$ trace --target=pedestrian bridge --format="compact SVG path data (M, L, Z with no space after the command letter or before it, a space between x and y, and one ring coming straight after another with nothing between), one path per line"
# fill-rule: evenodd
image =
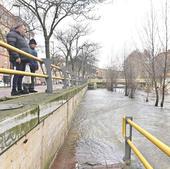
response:
M93 79L89 79L89 83L105 83L108 81L105 79L101 79L95 78ZM121 79L119 79L121 78L115 79L115 82L118 84L125 84L126 83L125 79ZM135 81L138 83L146 83L146 80L144 79L136 79Z
M88 88L90 89L99 88L97 87L102 88L100 87L105 88L106 88L106 84L108 80L107 79L103 79L93 78L94 79L89 79L88 82ZM125 88L124 87L126 83L125 79L123 79L117 78L119 79L115 79L113 83L113 87L121 88ZM135 82L140 85L144 85L145 86L147 82L145 79L136 79Z

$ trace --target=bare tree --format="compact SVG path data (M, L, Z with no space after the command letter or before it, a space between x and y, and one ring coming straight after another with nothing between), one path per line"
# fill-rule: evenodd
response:
M141 61L141 54L138 50L134 50L136 51L131 52L124 61L124 71L126 86L128 91L126 91L130 98L134 98L135 91L137 87L137 78L140 78L142 76Z
M128 82L127 69L127 64L125 64L125 58L126 60L125 53L125 49L124 52L124 56L123 60L124 58L123 63L123 70L125 82L125 96L128 96Z
M52 36L57 26L61 21L67 17L72 16L83 16L87 18L88 18L90 12L91 12L95 5L99 1L95 0L88 0L86 1L78 0L31 0L29 1L25 0L16 0L16 2L30 10L34 16L35 16L41 27L43 32L45 43L45 49L46 57L50 59L50 39Z
M111 91L113 91L114 87L116 91L117 83L118 74L117 67L113 65L113 66L108 68L106 74L107 83L106 81L107 86L106 84L108 90Z
M167 70L168 54L168 4L167 0L165 2L165 17L164 21L165 31L165 35L164 50L165 48L164 53L164 59L163 74L162 89L162 98L160 106L163 107L164 103L165 93L165 88L166 86L165 81L166 83Z
M95 63L97 60L96 58L98 51L100 48L99 44L93 42L89 42L87 41L83 43L81 47L80 46L81 52L79 56L78 54L79 62L80 60L79 64L80 62L78 72L79 76L80 74L80 70L82 73L82 77L85 77L85 74L90 66L92 67ZM90 69L88 70L93 70L91 69Z
M151 4L150 16L148 17L148 21L147 25L144 29L146 37L146 39L145 43L147 46L147 50L149 53L149 61L151 64L152 75L152 79L155 91L156 96L155 105L156 106L158 106L159 100L159 94L157 78L156 69L156 62L155 58L159 52L158 52L159 50L157 38L158 36L158 28L155 14L152 0L151 1L150 0Z
M150 52L145 49L143 53L141 53L141 62L143 69L143 77L145 80L145 90L147 94L146 97L146 102L150 101L149 100L149 93L150 93L153 86L152 72L151 59Z
M85 36L88 32L87 26L73 25L75 26L71 26L71 28L65 31L61 31L56 33L55 37L56 37L59 43L59 45L57 46L60 52L64 55L65 59L66 67L68 70L68 62L70 58L71 64L71 68L74 73L74 60L73 58L77 56L80 50L80 48L78 44L79 42L80 37Z

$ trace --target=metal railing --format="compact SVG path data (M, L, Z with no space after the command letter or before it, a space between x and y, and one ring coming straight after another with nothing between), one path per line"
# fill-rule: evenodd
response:
M43 73L41 74L37 73L33 73L29 72L21 71L10 69L0 68L0 74L20 75L26 76L30 76L44 78L46 79L47 87L46 92L48 93L52 93L53 91L53 85L52 80L54 79L59 80L63 80L64 88L68 87L67 86L67 81L73 81L76 79L72 79L68 78L68 72L56 65L52 64L52 61L49 59L41 59L34 56L17 48L6 43L2 41L0 41L0 46L5 48L9 50L11 50L26 57L27 58L34 60L39 62ZM43 63L45 65L46 71L44 71L43 66L42 67ZM58 70L56 71L54 71L55 76L52 75L52 71L54 70ZM59 72L59 76L56 75L56 72Z
M151 165L145 158L142 154L133 143L132 140L132 127L138 131L141 134L154 144L156 146L169 157L170 157L170 147L165 144L148 132L139 126L139 125L132 121L134 119L131 117L124 117L122 123L122 134L125 139L125 155L123 159L128 163L130 163L131 157L131 148L135 154L139 159L143 165L146 169L153 169L153 167ZM127 133L127 124L129 127L129 132L127 136Z

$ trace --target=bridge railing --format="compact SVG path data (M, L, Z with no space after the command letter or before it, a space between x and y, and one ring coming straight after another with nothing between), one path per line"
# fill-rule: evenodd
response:
M137 148L133 143L132 140L132 127L138 131L141 134L154 144L156 146L169 157L170 157L170 147L162 142L154 136L147 131L140 127L139 125L132 121L134 119L131 117L124 117L122 123L122 134L125 139L125 154L124 158L123 158L125 162L130 163L131 157L131 148L135 154L139 159L143 165L146 169L153 169L153 167L151 165ZM127 124L129 126L129 130L127 133Z
M42 74L38 73L34 73L22 71L14 70L12 69L0 68L0 74L21 75L26 76L30 76L44 78L46 79L47 87L46 92L51 93L53 92L53 85L52 80L54 79L58 80L62 80L65 88L68 86L68 81L77 81L76 85L80 83L80 79L79 81L78 78L76 78L72 79L68 74L72 74L63 69L56 65L52 64L52 61L49 59L41 59L32 55L6 43L2 41L0 41L0 46L9 50L11 50L26 57L27 58L37 61L40 63L40 66L43 73ZM58 70L56 71L59 72L59 76L57 76L56 73L53 73L54 74L55 74L53 77L52 73L52 71L55 72L57 72L52 70ZM44 72L43 65L44 64L46 69Z

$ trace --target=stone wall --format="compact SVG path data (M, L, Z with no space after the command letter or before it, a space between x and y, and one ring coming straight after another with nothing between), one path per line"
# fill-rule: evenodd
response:
M75 110L80 102L88 87L85 87L69 99L64 101L62 105L55 110L50 110L53 112L45 118L34 128L7 150L0 156L0 169L48 169L52 161L62 145L70 127L71 122L75 114Z

